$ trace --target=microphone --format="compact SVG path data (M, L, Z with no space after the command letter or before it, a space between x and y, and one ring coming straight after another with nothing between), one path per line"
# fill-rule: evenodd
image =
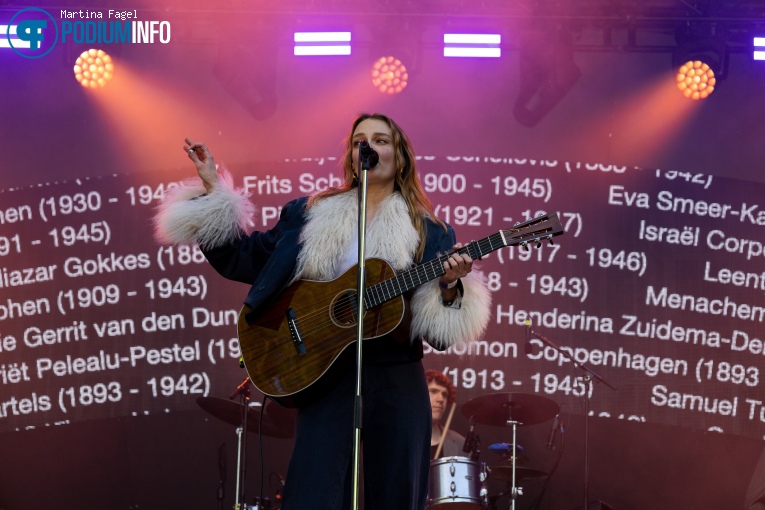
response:
M558 429L559 423L559 414L556 414L553 420L548 439L546 446L549 449L554 449L554 443L555 435Z
M373 150L367 141L368 140L362 139L359 146L359 159L363 161L366 160L369 166L369 168L373 168L379 161L379 155L374 149Z
M526 355L532 354L533 350L533 346L531 343L531 321L526 319L525 326L525 338L524 351Z
M244 393L248 393L249 391L250 378L249 376L244 379L242 383L240 383L234 391L229 397L229 399L233 399L237 396Z

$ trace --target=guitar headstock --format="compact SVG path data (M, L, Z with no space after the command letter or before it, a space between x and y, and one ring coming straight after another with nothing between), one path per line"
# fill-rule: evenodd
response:
M545 240L549 240L552 244L552 238L563 234L564 230L556 213L539 216L521 223L516 223L513 227L501 231L506 246L514 246L519 245L528 248L528 243L540 243Z

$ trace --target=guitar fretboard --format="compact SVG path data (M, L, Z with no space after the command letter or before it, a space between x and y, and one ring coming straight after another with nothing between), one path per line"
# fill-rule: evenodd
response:
M443 263L455 252L450 252L413 268L402 272L394 277L367 288L365 295L365 305L368 309L388 301L444 274ZM485 255L506 246L502 232L498 232L478 241L473 241L456 252L460 254L466 253L474 260L480 259Z
M474 261L496 250L507 246L518 245L525 245L530 242L539 242L544 239L552 241L552 237L562 234L563 230L556 214L550 214L520 223L509 229L503 230L488 236L478 241L473 241L456 251L460 254L468 254ZM444 274L443 263L455 252L451 252L400 273L394 277L367 288L364 295L364 303L367 310L386 302Z

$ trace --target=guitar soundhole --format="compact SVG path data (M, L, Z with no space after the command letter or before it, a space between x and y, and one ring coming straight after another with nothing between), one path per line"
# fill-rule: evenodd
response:
M332 301L330 305L330 316L333 323L337 326L343 328L348 328L356 326L356 319L357 297L355 290L347 289L337 294Z

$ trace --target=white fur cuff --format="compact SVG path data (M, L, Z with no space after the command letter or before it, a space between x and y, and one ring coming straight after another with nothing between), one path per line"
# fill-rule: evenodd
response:
M482 272L473 269L462 281L464 291L460 309L444 307L437 279L418 288L411 300L413 316L411 331L413 338L424 337L427 342L435 347L444 349L457 344L465 344L478 339L483 335L490 318L491 294L487 287L485 277Z
M205 189L199 179L191 179L184 181L182 185L167 192L154 217L155 237L162 244L176 244L197 243L203 249L210 249L222 246L240 237L242 232L247 230L255 213L255 207L249 200L243 189L235 189L229 172L220 171L218 185L209 193L204 195Z

